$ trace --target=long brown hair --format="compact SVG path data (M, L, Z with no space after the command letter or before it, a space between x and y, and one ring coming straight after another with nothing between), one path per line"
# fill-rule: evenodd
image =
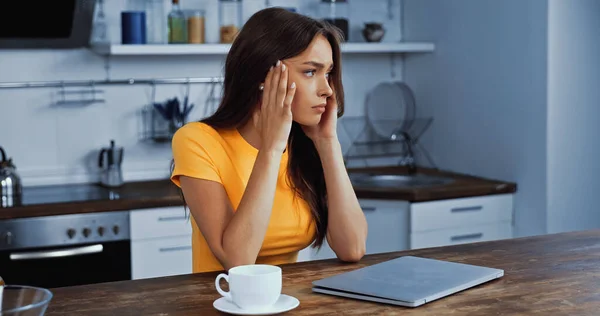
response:
M261 10L250 17L239 32L226 58L223 88L223 97L215 114L200 121L216 129L229 129L241 127L251 119L254 110L261 98L259 86L266 76L269 69L276 61L291 58L302 53L317 35L323 35L331 45L334 65L329 77L330 83L335 93L338 105L338 118L344 114L344 97L341 73L341 58L340 43L344 40L338 29L326 23L280 8L275 7ZM296 194L308 203L316 226L316 237L313 246L320 248L326 236L328 217L327 195L322 165L317 151L312 141L307 137L298 123L293 122L288 143L289 157L287 171L289 184Z

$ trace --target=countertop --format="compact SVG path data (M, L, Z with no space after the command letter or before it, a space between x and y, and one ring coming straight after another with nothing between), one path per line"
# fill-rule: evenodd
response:
M283 273L283 293L298 298L301 304L288 315L307 315L346 314L363 315L386 314L421 315L597 315L600 308L600 263L600 230L584 231L448 246L365 256L359 263L347 264L334 259L282 265ZM311 282L316 280L396 258L405 255L410 255L504 269L505 275L501 278L415 308L396 306L312 293ZM212 304L219 296L214 287L214 281L217 274L213 272L148 279L50 289L55 294L47 311L47 316L62 315L218 315Z
M76 184L28 187L24 188L21 201L7 207L0 207L0 220L7 219L82 213L130 210L171 206L183 206L183 201L178 187L169 180L161 180L132 182L126 183L118 188L107 188L94 184ZM355 187L357 198L401 200L417 202L454 198L516 192L516 184L512 183L433 169L419 168L418 173L451 177L456 180L451 184L419 188L380 189ZM352 169L347 170L351 172L360 172L398 174L408 174L405 167L388 167Z

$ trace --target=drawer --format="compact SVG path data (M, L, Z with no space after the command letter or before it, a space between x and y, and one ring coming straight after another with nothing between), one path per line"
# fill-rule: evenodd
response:
M132 278L137 279L176 275L192 273L192 259L191 236L185 236L181 237L172 237L159 239L131 241L131 254Z
M366 254L372 254L399 251L408 249L409 244L408 237L408 228L409 222L408 215L409 203L406 201L397 201L369 199L360 199L359 202L368 224L368 234L366 244ZM336 258L336 255L326 241L320 251L308 247L300 251L298 257L298 262L316 260Z
M426 202L412 203L410 209L410 224L411 232L422 232L441 229L457 227L471 227L475 225L512 221L513 205L513 194L503 194L501 195L495 195L454 199Z
M512 238L512 227L510 222L502 222L504 223L499 223L479 225L475 227L464 227L438 230L436 231L422 232L412 233L410 236L410 249L433 247L487 241Z
M132 240L141 240L151 238L178 236L191 235L192 232L191 223L192 218L187 216L182 206L174 207L155 208L140 210L135 210L130 212L130 232Z
M366 218L368 225L368 232L366 244L366 254L371 254L391 252L405 250L408 248L409 203L405 201L381 201L362 199L359 202Z

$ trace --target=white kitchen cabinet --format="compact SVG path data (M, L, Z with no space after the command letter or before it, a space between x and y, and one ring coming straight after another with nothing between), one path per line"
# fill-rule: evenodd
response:
M492 195L412 203L410 207L410 249L494 240L512 238L513 216L513 194Z
M179 237L170 237L155 239L133 241L131 246L132 262L132 279L139 279L175 275L192 273L192 257L191 236L181 236Z
M475 225L471 227L467 226L454 228L442 229L432 231L411 233L411 249L423 248L450 245L504 239L512 237L512 230L509 222L505 222L501 223L498 223Z
M191 225L190 221L182 206L171 207L153 208L130 211L131 256L132 264L132 279L140 279L192 273Z
M408 249L409 242L408 237L407 230L409 222L409 203L405 201L391 200L360 199L359 202L367 220L368 228L368 235L366 243L366 254L371 254L398 251ZM298 261L302 261L317 260L335 258L335 254L326 241L320 250L309 248L302 250L299 254Z
M367 254L371 254L430 247L512 238L513 220L513 194L490 195L421 202L411 202L396 200L360 199L360 203L368 223ZM311 248L307 248L301 251L298 257L298 261L305 261L336 258L335 254L326 242L319 252Z

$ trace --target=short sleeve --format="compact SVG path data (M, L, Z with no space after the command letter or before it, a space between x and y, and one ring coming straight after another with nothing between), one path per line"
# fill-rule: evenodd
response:
M179 177L182 175L197 178L209 180L222 183L218 169L214 162L219 160L213 157L222 151L219 142L214 138L215 136L208 133L197 123L192 123L184 126L178 129L173 136L172 141L172 151L174 163L174 167L171 176L171 181L175 184L180 187L180 182Z

